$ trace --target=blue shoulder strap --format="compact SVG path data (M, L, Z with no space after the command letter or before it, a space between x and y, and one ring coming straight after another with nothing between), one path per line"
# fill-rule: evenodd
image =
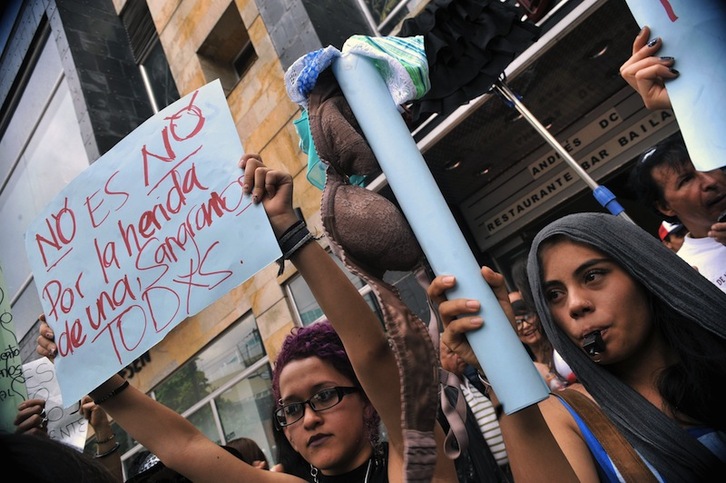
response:
M591 453L597 464L599 476L601 481L606 482L619 483L623 481L620 477L618 472L607 453L603 447L578 413L561 397L557 393L553 393L561 401L564 406L570 413L576 422Z

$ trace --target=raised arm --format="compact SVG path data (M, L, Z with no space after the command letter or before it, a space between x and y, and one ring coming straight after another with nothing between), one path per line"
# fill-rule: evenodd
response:
M265 483L302 482L299 478L289 475L255 468L236 457L209 439L182 416L129 385L121 376L115 375L91 392L90 397L98 404L127 432L153 453L168 467L196 482L243 482L252 481ZM41 323L37 352L43 355L55 355L57 348L55 344L53 331L45 322Z
M354 286L328 253L317 243L308 243L293 253L290 259L309 286L316 300L340 337L361 384L371 402L378 412L387 430L390 445L389 462L389 481L401 481L403 459L403 437L401 429L401 403L397 364L380 321ZM257 155L250 155L243 157L240 164L245 170L245 183L255 199L263 203L275 233L278 237L297 220L292 207L292 179L289 174L264 166ZM453 463L441 451L434 478L449 482L455 474ZM437 427L439 442L443 444L443 432Z
M106 413L101 407L94 402L90 396L84 396L80 402L83 415L93 429L96 440L96 457L119 481L123 482L123 475L122 466L119 449L119 443L116 439L113 429Z
M536 481L581 482L598 481L596 470L586 446L579 435L574 422L560 403L552 396L546 400L509 415L503 413L500 418L500 425L515 481L531 482ZM466 338L466 333L481 327L485 322L480 316L467 316L480 310L480 301L465 299L446 300L445 292L456 285L455 276L437 276L429 286L428 294L438 306L445 329L442 335L442 342L481 372L482 368ZM490 286L503 309L512 323L513 314L503 276L484 266L481 273ZM495 392L490 390L491 402L496 406L498 402Z
M629 85L639 93L646 107L651 110L666 109L671 108L671 103L665 85L667 80L678 77L679 73L673 67L675 60L670 57L660 57L655 55L662 46L661 38L650 39L650 30L647 26L642 29L634 40L631 57L620 67L620 75Z
M229 481L291 482L300 480L290 475L271 472L255 468L236 457L209 439L182 416L134 388L129 386L107 399L102 400L117 391L127 382L117 374L89 394L99 404L130 434L160 459L165 465L192 480L210 482Z
M341 269L318 243L307 243L289 258L305 279L319 304L343 341L360 382L387 428L390 445L389 460L389 479L393 482L402 480L403 453L401 427L401 410L396 361L385 336L381 323ZM126 384L121 376L115 375L91 393L91 397L124 429L159 458L167 466L195 481L254 481L264 482L301 481L290 475L256 469L238 459L211 441L180 415ZM292 205L292 179L289 174L264 167L257 155L247 155L239 162L245 170L244 186L255 202L262 202L275 233L278 237L297 221ZM434 481L455 481L453 462L442 453L439 454ZM43 323L37 352L44 355L56 354L51 329ZM437 436L443 444L443 432L437 426Z
M85 396L81 401L81 409L84 417L93 428L97 440L96 457L104 467L110 471L119 482L123 482L122 466L116 440L109 420L104 410L95 404L89 396ZM15 421L17 434L22 432L39 436L47 436L47 421L45 407L46 401L41 399L29 399L19 405ZM55 356L52 331L45 321L45 315L39 316L41 335L38 339L38 347L37 352L53 361Z

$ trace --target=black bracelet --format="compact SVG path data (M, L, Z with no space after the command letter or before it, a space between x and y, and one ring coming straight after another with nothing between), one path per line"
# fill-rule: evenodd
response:
M107 438L103 440L96 440L96 444L103 444L109 442L115 438L115 434L114 433L110 433L112 434Z
M104 402L116 396L125 390L129 386L129 382L125 379L124 383L119 386L104 396L99 399L94 399L94 403L99 404Z
M278 266L279 264L278 276L282 275L284 268L284 261L290 259L293 254L303 246L309 242L316 239L309 231L304 221L302 220L298 220L284 232L278 241L282 254L281 258L277 260Z
M496 419L499 420L501 417L503 413L503 408L502 404L498 404L494 407Z
M120 442L116 442L113 448L103 453L96 453L93 458L102 458L107 456L115 452L119 449L120 445Z
M302 220L298 220L285 230L285 232L279 237L278 242L280 247L283 252L285 251L284 246L287 241L297 233L301 230L306 229L306 222Z

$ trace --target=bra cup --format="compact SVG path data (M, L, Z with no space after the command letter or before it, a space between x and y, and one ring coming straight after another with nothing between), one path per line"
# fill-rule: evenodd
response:
M310 105L308 116L311 131L315 148L321 160L332 165L335 170L342 175L348 176L357 175L368 175L381 171L376 158L367 142L348 103L345 99L330 71L321 74L316 85L310 95Z
M369 175L381 171L377 160L360 129L346 100L341 95L332 98L321 105L319 111L323 120L321 126L325 139L330 145L329 149L333 151L331 156L326 155L324 159L329 160L335 169L348 176L355 175Z
M337 241L348 254L380 276L387 270L410 271L416 267L423 257L423 253L411 229L403 215L393 203L379 194L367 189L352 185L340 184L335 191L332 208Z
M371 288L380 308L388 340L397 361L401 400L401 427L404 447L403 470L407 481L432 481L437 457L437 447L434 431L438 398L438 377L431 377L437 374L439 363L436 349L426 326L421 319L406 306L396 288L382 279L387 270L414 271L422 266L424 255L407 221L396 205L378 193L348 183L348 176L370 174L372 169L379 170L378 164L343 96L329 87L316 85L310 96L308 113L313 141L321 160L327 164L325 186L321 200L321 217L326 236L334 253L350 272L362 278Z

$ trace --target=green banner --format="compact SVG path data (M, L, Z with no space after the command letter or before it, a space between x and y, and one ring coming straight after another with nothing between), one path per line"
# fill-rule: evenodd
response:
M5 282L3 271L0 265L0 394L0 432L14 432L15 428L13 422L17 413L18 405L28 398L23 372L19 346L15 333L15 326L11 310L9 296Z

